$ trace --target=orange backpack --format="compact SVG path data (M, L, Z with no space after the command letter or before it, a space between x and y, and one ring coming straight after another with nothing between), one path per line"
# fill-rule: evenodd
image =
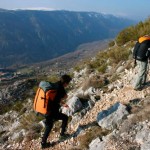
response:
M57 87L52 83L44 81L41 81L39 85L39 87L37 91L34 99L34 103L33 108L36 112L44 115L49 114L50 114L50 109L51 105L50 107L52 100L53 102L57 93Z

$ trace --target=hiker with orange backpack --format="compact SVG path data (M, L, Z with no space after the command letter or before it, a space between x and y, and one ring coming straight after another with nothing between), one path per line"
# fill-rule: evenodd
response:
M133 52L133 57L135 60L135 65L137 60L137 63L139 68L136 81L134 86L134 90L139 91L141 91L144 85L146 85L146 80L148 71L149 67L148 69L148 65L150 58L150 37L149 35L145 35L145 36L140 37L138 41L135 45Z
M66 131L66 129L68 121L68 116L64 114L59 111L62 104L64 107L68 107L68 105L63 102L63 99L67 98L65 87L67 87L71 80L71 77L68 75L63 75L62 77L61 75L60 81L59 81L55 83L51 83L43 81L40 83L39 88L36 94L34 102L34 110L39 113L44 114L45 118L45 130L42 139L41 144L41 148L51 147L50 146L52 145L46 141L50 133L54 123L57 120L62 120L61 131L60 135L62 138L67 136Z

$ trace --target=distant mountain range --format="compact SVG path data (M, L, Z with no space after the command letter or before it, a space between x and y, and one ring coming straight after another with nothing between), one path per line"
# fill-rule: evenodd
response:
M113 38L117 35L119 31L128 26L135 24L134 21L122 18L116 17L112 15L104 15L100 13L90 12L83 12L61 11L43 11L21 10L6 10L0 9L0 67L5 67L15 65L20 65L34 63L52 59L67 53L75 50L78 45L85 43L100 40L111 38Z

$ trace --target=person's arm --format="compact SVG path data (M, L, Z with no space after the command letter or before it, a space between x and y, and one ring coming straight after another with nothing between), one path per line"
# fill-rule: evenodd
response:
M65 102L64 100L67 99L68 96L66 94L63 99L62 98L60 104L65 107L69 107Z
M150 60L150 41L148 42L148 46L147 55L145 55L149 58L147 59Z
M150 48L148 48L147 53L148 60L150 63Z

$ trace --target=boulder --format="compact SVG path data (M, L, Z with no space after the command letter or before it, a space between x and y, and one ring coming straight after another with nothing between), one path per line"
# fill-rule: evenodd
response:
M10 138L15 141L15 140L19 140L23 139L23 138L25 134L25 130L23 129L19 132L13 133L12 137Z
M146 128L148 129L144 129L144 128L136 134L136 138L135 139L137 143L142 144L143 144L147 141L149 141L150 142L150 129ZM150 143L149 143L149 144L150 144Z
M145 142L145 143L141 145L141 150L150 150L150 141L149 141Z
M92 87L91 87L87 89L84 94L87 95L94 95L96 93L96 89Z
M116 71L118 73L122 73L120 72L124 71L124 66L119 66Z
M72 98L68 100L67 104L69 107L70 108L66 107L63 107L62 110L63 113L69 116L71 116L82 108L82 104L78 97L75 96L73 97Z
M80 121L82 117L80 113L78 115L76 112L76 114L72 116L72 119L70 123L70 126L73 131L76 131L78 127Z
M74 95L76 97L80 98L85 99L89 98L89 96L84 94L86 93L81 89L83 88L79 88Z
M105 150L106 144L107 143L103 141L102 142L98 136L97 138L92 141L89 145L89 150Z
M111 107L107 110L104 110L98 113L97 117L97 121L100 127L101 126L103 128L105 128L109 130L111 130L115 128L116 126L120 126L119 125L125 117L129 114L127 110L126 111L126 106L125 106L122 104L118 102L116 103Z

